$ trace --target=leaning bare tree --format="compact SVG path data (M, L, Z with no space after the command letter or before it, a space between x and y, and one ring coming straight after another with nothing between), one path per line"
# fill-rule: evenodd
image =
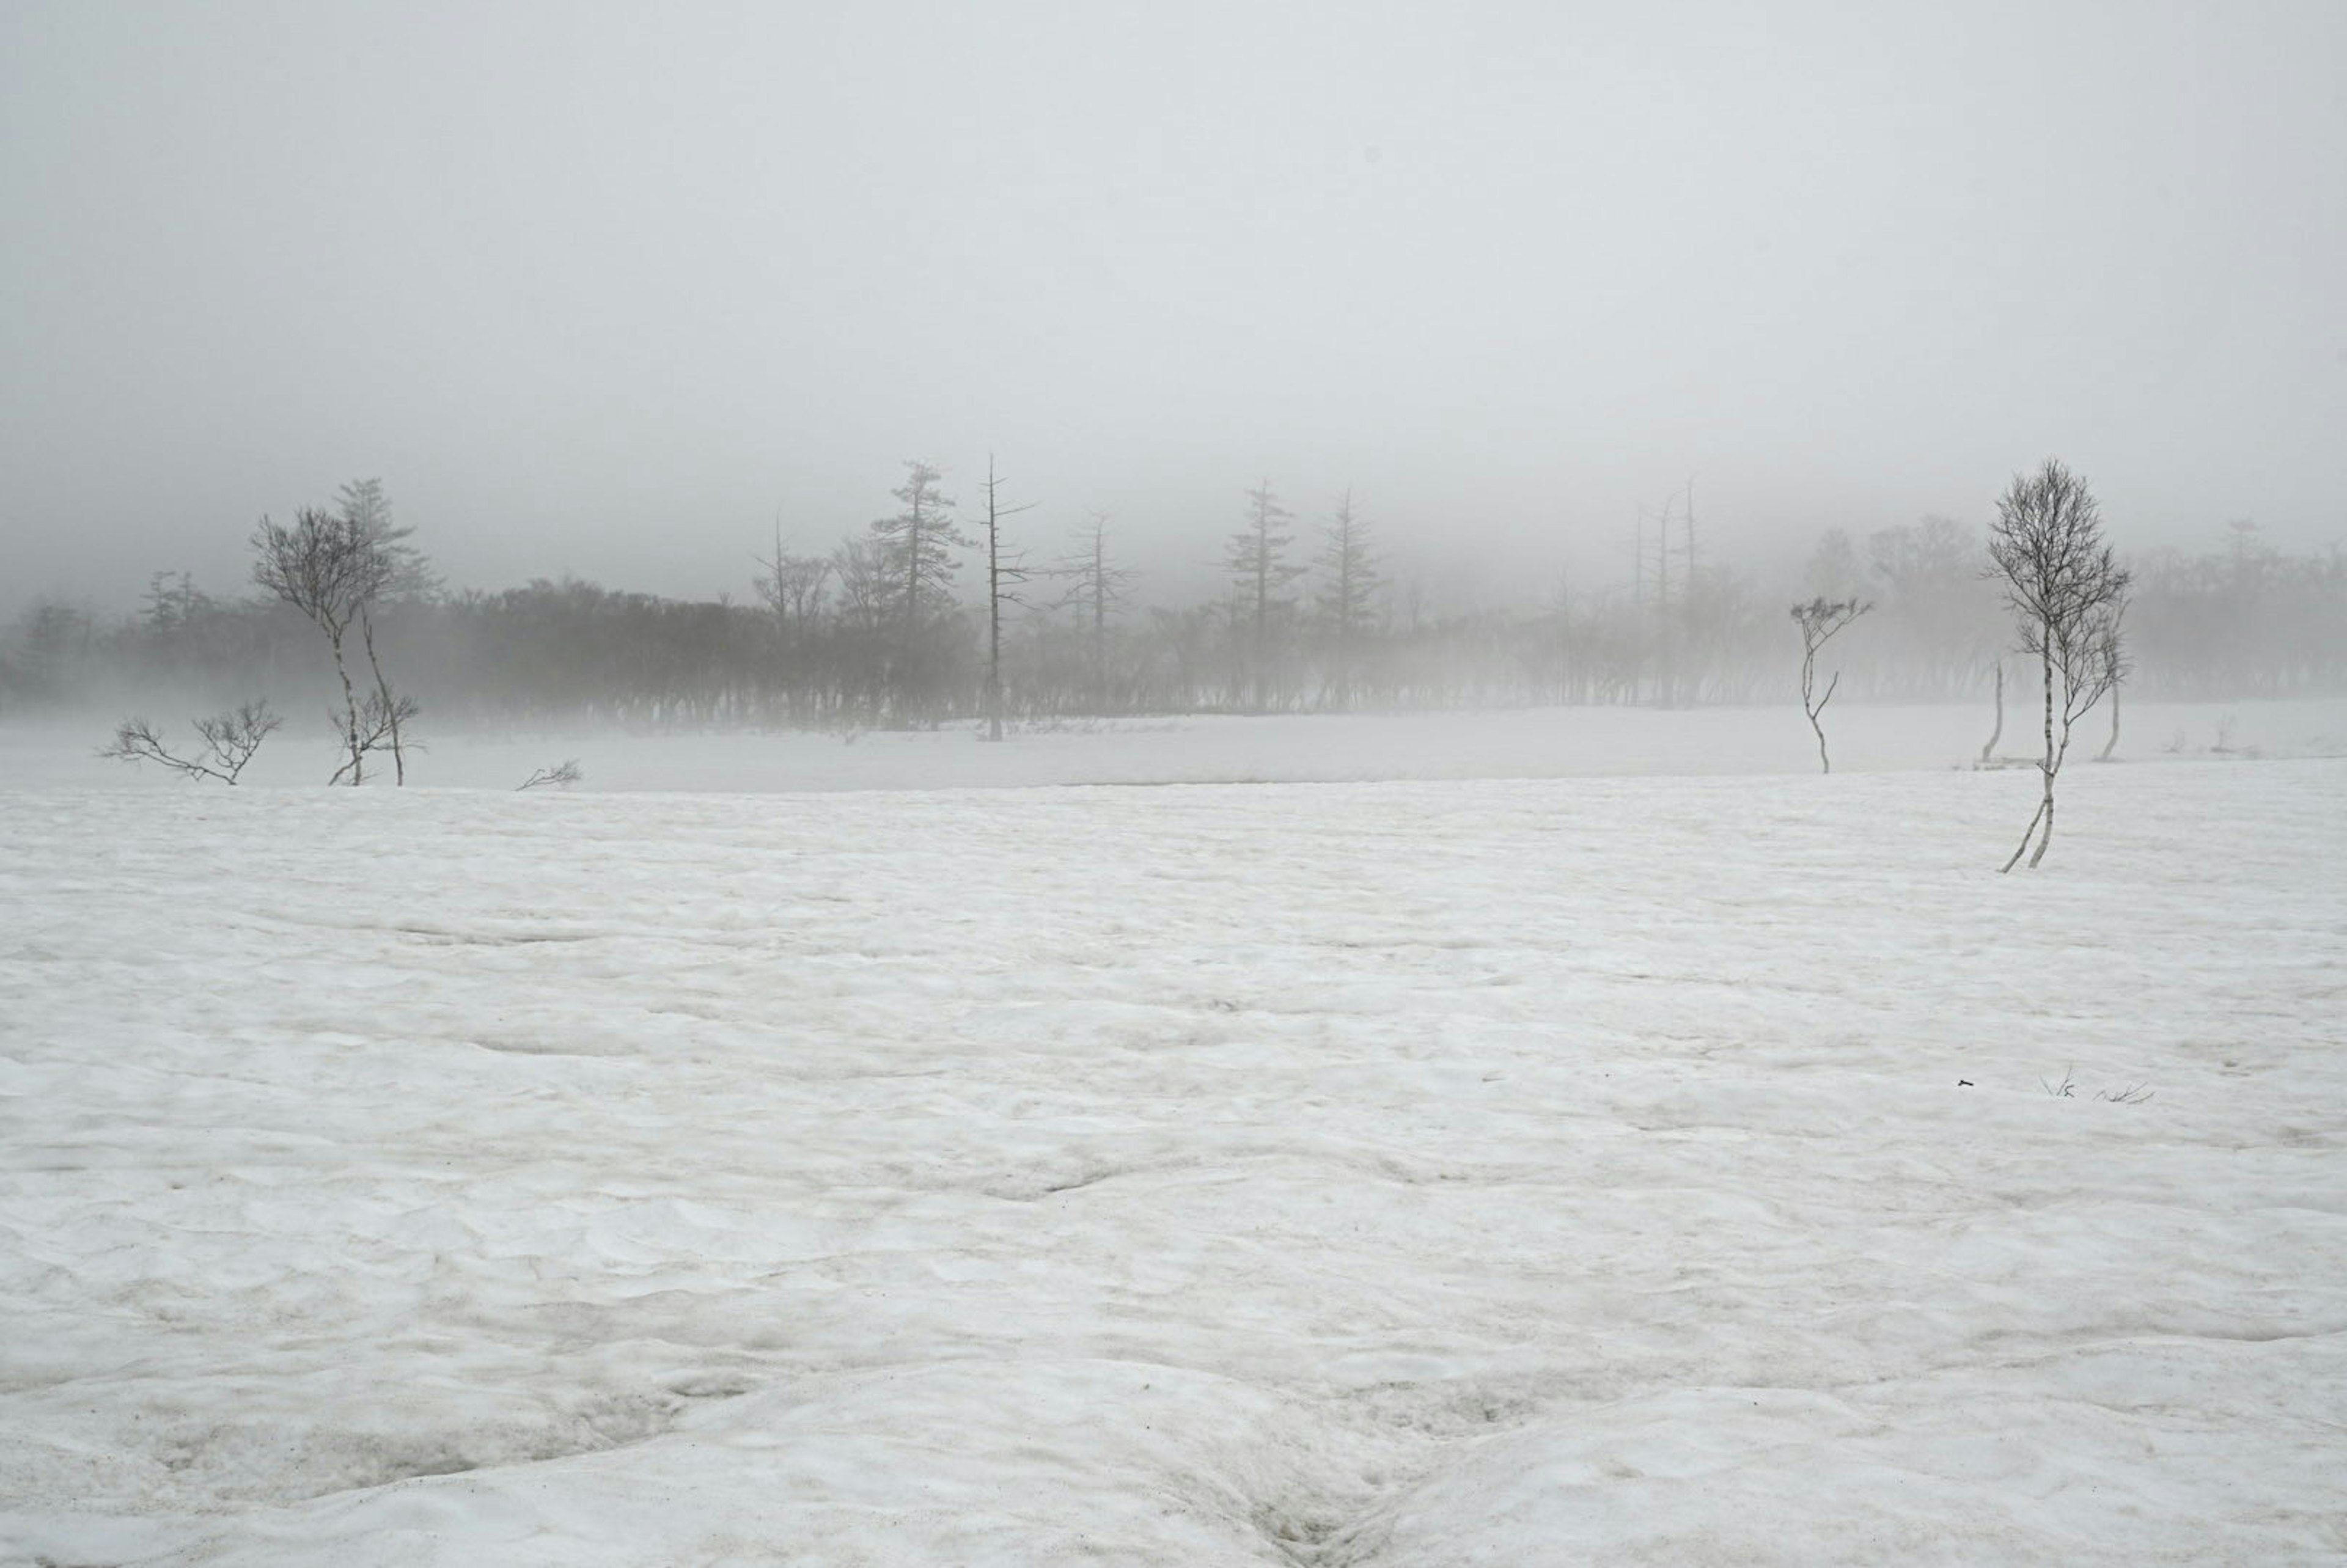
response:
M2127 674L2120 635L2131 578L2103 538L2099 507L2085 482L2055 459L2048 458L2034 472L2017 475L1998 501L1998 519L1990 531L1991 579L2001 582L2005 605L2014 616L2022 651L2039 660L2043 691L2043 753L2039 761L2042 795L2023 840L2001 870L2010 872L2026 852L2031 868L2043 862L2054 828L2056 778L2065 758L2074 725Z
M1821 596L1792 607L1789 613L1800 630L1804 648L1800 677L1800 693L1804 712L1818 739L1822 773L1831 773L1821 714L1839 687L1840 670L1835 671L1822 694L1817 692L1814 681L1818 653L1825 643L1874 607L1870 603L1854 599L1832 600Z
M147 720L128 719L118 726L112 743L97 753L101 757L132 763L153 762L190 778L212 778L232 786L269 735L280 727L282 720L262 701L191 722L204 747L201 753L184 758L170 752Z

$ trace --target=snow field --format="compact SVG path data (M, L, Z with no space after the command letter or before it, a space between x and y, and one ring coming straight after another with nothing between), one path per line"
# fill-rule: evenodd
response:
M712 796L236 790L0 794L0 1561L234 1564L1087 1563L2293 1563L2347 1555L2347 1112L2339 1017L2347 983L2347 763L2075 768L2046 869L1997 877L2033 800L2028 775L1957 773Z
M1012 744L980 744L980 727L964 723L930 731L640 733L592 728L548 730L444 727L428 712L420 731L425 749L408 759L413 784L512 790L537 769L575 758L584 768L583 790L755 793L1112 784L1321 782L1815 773L1816 742L1797 704L1786 702L1664 711L1639 707L1579 707L1358 714L1213 715L1053 721L1015 727ZM2196 703L2128 702L2117 761L2347 757L2347 700ZM1837 773L1970 767L1991 733L1993 716L1987 702L1900 705L1841 702L1825 716ZM126 765L93 754L123 713L109 708L36 724L0 724L0 778L15 787L91 790L186 788L187 783L151 764ZM331 728L310 705L284 702L287 728L269 741L244 777L247 784L318 787L340 760ZM2036 746L2033 711L2017 695L2009 705L1998 753L2009 760ZM174 745L193 743L184 716L203 704L149 700L142 708ZM2107 737L2107 711L2097 710L2077 733L2078 761L2098 753Z

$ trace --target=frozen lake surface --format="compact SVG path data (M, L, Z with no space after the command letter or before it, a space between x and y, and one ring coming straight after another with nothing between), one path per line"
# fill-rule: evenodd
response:
M1740 776L1450 778L1128 788L857 789L894 739L782 741L846 770L790 794L649 793L650 743L600 769L610 793L91 787L62 750L51 784L0 794L0 1563L217 1564L1348 1564L2306 1563L2347 1551L2347 761L2168 761L2148 712L2129 765L2074 765L2047 867L1998 877L2033 804L2030 774L1956 771L1983 738L1969 713L1922 737L1851 708L1850 773L1802 774L1805 729ZM1414 720L1318 752L1330 770L1370 746L1467 774L1550 743L1482 721ZM940 735L1003 784L1101 764L1078 732L994 749ZM511 755L449 743L484 782L593 748L519 738ZM1295 777L1309 748L1276 737L1196 765ZM677 753L713 780L754 742ZM1574 753L1621 755L1636 713ZM2320 750L2314 711L2271 752Z

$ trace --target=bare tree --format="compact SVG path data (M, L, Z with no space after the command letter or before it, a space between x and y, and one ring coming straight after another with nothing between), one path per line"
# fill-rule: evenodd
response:
M767 571L754 579L754 589L775 620L777 631L785 638L805 630L821 606L826 581L835 567L826 558L786 553L783 548L779 516L776 520L773 558L753 558Z
M301 611L327 636L343 695L343 711L332 719L343 735L345 756L330 782L357 785L364 781L365 757L372 750L392 750L396 781L404 783L404 725L418 712L413 699L395 693L384 675L375 650L370 608L388 592L422 590L430 581L419 555L402 542L413 529L394 528L379 481L368 480L343 487L339 512L302 507L291 528L262 518L251 538L255 585ZM363 702L351 678L346 653L348 635L355 626L374 679L374 689Z
M338 492L339 514L347 530L350 547L367 561L374 586L356 606L362 642L374 682L374 711L393 757L395 784L405 785L404 724L418 712L413 700L395 693L383 671L374 641L372 607L380 597L391 593L421 594L433 589L434 580L419 552L404 542L415 530L393 526L388 497L379 477L348 482Z
M1022 555L1005 559L1001 545L1001 519L1032 508L1034 502L1006 508L999 507L998 479L991 453L984 487L986 499L985 538L988 580L988 661L986 702L989 741L1002 741L1003 686L1001 673L1001 612L1005 602L1020 602L1013 589L1028 579Z
M1092 512L1076 533L1076 548L1053 566L1052 574L1069 580L1071 586L1055 607L1077 607L1087 623L1092 701L1097 708L1106 707L1108 685L1107 638L1110 617L1129 603L1128 585L1133 574L1130 569L1110 564L1105 545L1110 513Z
M355 547L347 523L336 515L314 508L302 508L291 528L276 525L264 516L252 537L254 582L310 619L327 637L344 697L344 712L334 719L343 734L346 760L333 777L356 784L363 781L362 710L345 660L345 638L360 610L378 586L368 553Z
M2120 633L2131 578L2104 539L2098 505L2085 482L2055 459L2048 458L2034 472L2017 475L1998 501L1998 518L1990 533L1991 579L2001 581L2004 602L2014 617L2023 651L2037 657L2041 667L2044 708L2041 800L2019 846L2001 869L2008 873L2027 852L2032 869L2041 863L2052 840L2056 780L2068 749L2073 725L2126 675Z
M101 757L131 763L154 762L192 778L209 776L232 787L268 736L278 729L283 721L262 701L191 722L205 748L199 756L184 758L170 753L145 719L130 718L118 726L112 743L97 753Z
M1286 602L1277 597L1279 590L1301 573L1302 569L1286 563L1284 552L1294 539L1282 527L1293 516L1278 500L1267 479L1247 494L1247 527L1231 538L1225 562L1235 589L1233 614L1252 616L1254 706L1259 711L1267 706L1271 620L1275 609L1286 609Z
M839 612L850 627L866 633L876 633L883 628L889 599L885 554L876 539L850 536L842 542L829 562L839 586Z
M1341 711L1350 709L1355 692L1359 644L1375 630L1377 596L1382 582L1371 540L1371 526L1355 513L1351 490L1348 487L1323 531L1323 547L1317 562L1325 575L1316 608L1330 639L1335 705Z
M1830 762L1819 717L1837 690L1840 672L1837 669L1821 695L1815 689L1816 657L1824 644L1873 608L1871 603L1854 600L1830 600L1821 596L1791 608L1790 615L1800 630L1804 649L1800 680L1801 704L1818 739L1822 772L1830 774Z
M360 762L364 756L384 749L393 750L396 757L401 729L416 716L419 707L414 699L404 694L390 693L387 687L369 692L361 700L354 753L341 764L328 781L330 785L348 782L354 784L360 783Z

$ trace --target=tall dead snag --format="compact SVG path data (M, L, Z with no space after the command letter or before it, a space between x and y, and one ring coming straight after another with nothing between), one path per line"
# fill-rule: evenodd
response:
M1003 685L1001 669L1001 619L1004 603L1019 601L1013 589L1028 578L1022 558L1004 558L1001 541L1001 519L1031 508L1034 503L1005 508L999 504L999 483L991 453L984 488L986 500L985 538L988 579L988 620L989 640L986 703L989 742L1003 740Z
M2021 649L2040 662L2043 694L2043 752L2040 759L2041 797L2023 840L2001 870L2010 872L2026 852L2033 869L2042 862L2053 835L2056 778L2065 758L2073 727L2126 673L2120 630L2131 579L2103 537L2099 507L2085 482L2055 459L2048 458L2034 472L2017 475L1998 501L1998 518L1990 532L1991 579L2001 582L2005 605L2014 616Z
M1815 672L1818 653L1826 642L1872 609L1871 603L1854 600L1829 600L1821 596L1808 602L1792 606L1790 614L1800 630L1804 647L1800 682L1801 699L1805 713L1818 739L1822 772L1830 774L1830 763L1820 717L1838 688L1840 671L1836 670L1821 695L1815 691Z

